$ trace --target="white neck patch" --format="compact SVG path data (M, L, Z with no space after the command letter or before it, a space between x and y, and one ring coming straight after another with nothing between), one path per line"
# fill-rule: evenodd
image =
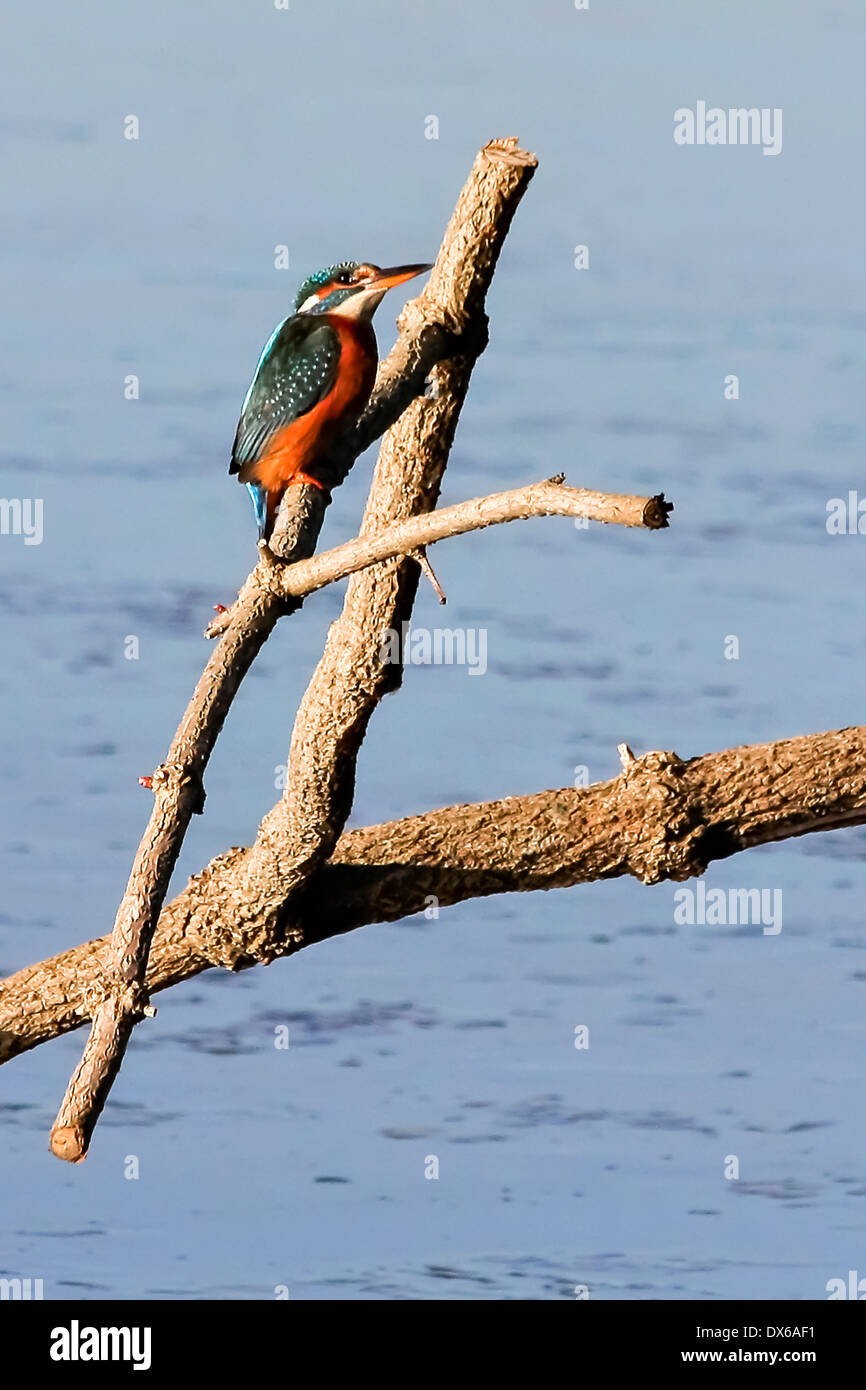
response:
M367 290L358 290L337 306L327 311L330 313L369 322L387 290L372 288ZM314 310L322 301L323 296L314 293L305 300L295 312L304 313Z
M319 302L319 297L315 292L304 301L296 312L299 313L303 313L307 312Z
M376 309L384 297L387 289L371 288L367 290L359 290L330 312L335 314L365 322L371 320Z

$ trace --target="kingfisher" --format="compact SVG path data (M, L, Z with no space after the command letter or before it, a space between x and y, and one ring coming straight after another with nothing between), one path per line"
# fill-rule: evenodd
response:
M372 393L378 361L377 343L371 320L387 290L433 268L429 263L382 268L368 262L345 261L314 273L300 286L292 314L279 324L264 347L242 407L229 469L249 489L261 540L269 538L286 487L305 483L326 490L310 470L358 420Z

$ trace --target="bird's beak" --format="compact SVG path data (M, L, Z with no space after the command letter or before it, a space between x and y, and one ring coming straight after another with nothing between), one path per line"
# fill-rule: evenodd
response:
M432 269L432 264L410 264L378 270L364 288L375 289L384 292Z

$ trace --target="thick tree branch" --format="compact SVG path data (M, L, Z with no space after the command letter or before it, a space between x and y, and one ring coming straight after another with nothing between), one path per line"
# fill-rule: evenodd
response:
M424 909L431 894L443 906L491 894L544 890L630 874L649 883L700 876L709 863L758 845L824 830L866 824L866 726L721 751L684 762L671 753L652 753L632 761L618 778L583 789L564 788L487 803L456 806L343 834L329 862L320 867L290 904L290 928L277 954L284 955L363 925L400 919ZM256 964L256 958L235 956L235 914L244 906L235 893L251 850L238 848L216 859L163 909L148 964L147 989L154 994L218 964L241 968ZM0 1063L83 1024L90 1012L89 993L104 973L111 938L103 936L0 981Z

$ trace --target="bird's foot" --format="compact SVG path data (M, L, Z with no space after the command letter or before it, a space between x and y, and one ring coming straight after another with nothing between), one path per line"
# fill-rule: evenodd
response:
M305 485L312 486L323 492L328 491L318 479L303 471L297 471L286 486Z

